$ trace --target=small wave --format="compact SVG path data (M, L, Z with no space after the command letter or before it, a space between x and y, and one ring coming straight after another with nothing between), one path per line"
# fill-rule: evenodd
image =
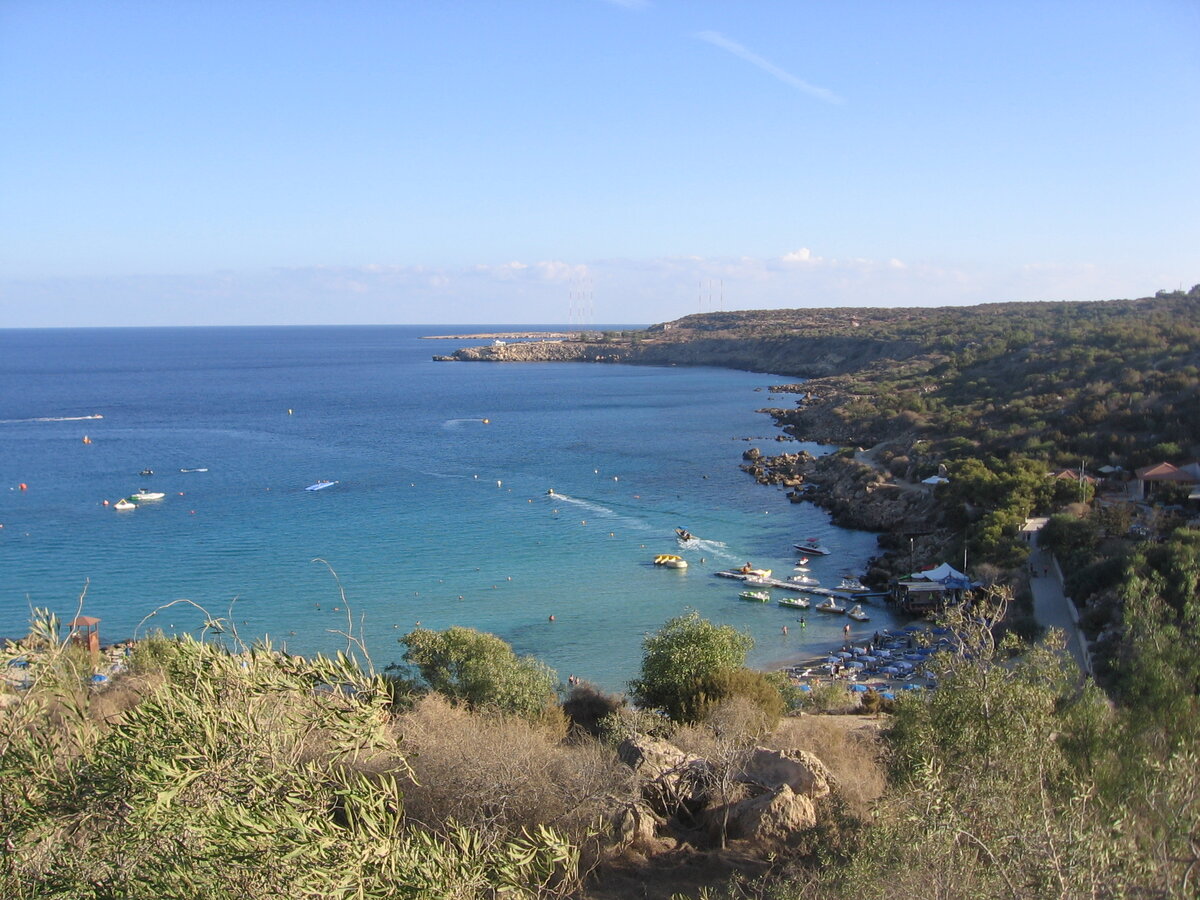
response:
M19 419L8 419L0 420L0 424L17 424L30 423L61 422L82 421L102 419L104 417L98 413L93 415L62 417L39 417Z

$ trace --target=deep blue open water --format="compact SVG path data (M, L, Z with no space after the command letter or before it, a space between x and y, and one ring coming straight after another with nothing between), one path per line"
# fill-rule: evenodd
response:
M34 606L71 617L85 589L84 613L99 617L102 642L152 630L199 632L205 615L188 603L153 612L182 598L232 622L245 641L265 636L299 654L346 648L347 608L377 667L400 659L398 637L418 622L433 629L462 624L495 633L558 670L618 690L638 672L642 637L689 607L754 634L756 664L810 655L838 642L844 619L812 613L801 631L795 612L737 600L738 583L711 574L746 561L790 575L794 540L814 535L836 552L810 565L825 585L835 586L842 570L860 572L875 549L874 535L833 528L824 512L756 483L738 467L746 447L820 450L815 445L777 444L771 420L755 409L792 402L766 392L783 377L716 369L567 364L434 363L430 357L469 343L421 340L422 335L505 329L500 326L0 330L0 635L23 635ZM681 525L704 540L682 572L652 567L654 554L680 552L672 530ZM166 492L166 499L123 513L104 505L142 488ZM877 607L865 634L892 621ZM317 493L303 489L322 478L339 484Z

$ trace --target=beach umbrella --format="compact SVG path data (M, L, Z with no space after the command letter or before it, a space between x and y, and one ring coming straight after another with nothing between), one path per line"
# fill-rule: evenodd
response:
M849 652L845 651L838 651L836 654L837 657L841 659L846 659L850 658L853 654Z
M837 656L830 655L832 656L827 657L826 660L827 663L834 664L841 662L841 659Z
M865 663L859 660L850 660L846 665L853 668L860 669L865 668Z
M881 671L886 674L893 675L899 675L899 669L894 666L884 666Z

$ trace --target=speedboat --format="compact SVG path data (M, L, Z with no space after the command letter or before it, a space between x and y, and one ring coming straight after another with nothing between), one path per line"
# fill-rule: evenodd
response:
M140 471L138 475L145 476L150 476L154 475L154 471L148 468Z
M798 609L809 609L811 604L807 598L801 597L796 598L786 597L777 599L777 604L784 607Z
M146 501L160 500L165 497L165 493L161 492L156 492L148 491L140 489L131 495L129 499L137 502Z
M668 554L660 554L655 557L654 561L654 565L663 567L680 569L687 568L688 562L678 555Z
M819 580L808 575L801 574L789 576L787 580L792 583L808 586L815 586L819 585Z
M307 491L319 491L333 486L339 483L337 481L321 480L304 488Z
M675 530L678 540L683 543L686 543L694 539L694 535L685 529L681 528L676 528Z
M856 577L850 576L842 577L837 589L848 592L865 592L869 589Z
M122 498L112 505L114 509L123 511L128 510L132 510L136 508L136 504L125 498Z
M816 610L829 613L842 614L846 613L846 607L839 605L834 597L830 597L815 606Z
M857 604L846 613L848 617L857 621L864 622L869 621L869 617L863 609L861 605Z
M809 538L794 545L795 549L803 553L825 556L831 553L830 549L818 543L816 538Z
M764 590L747 590L739 593L739 599L754 602L769 602L771 598L769 592Z

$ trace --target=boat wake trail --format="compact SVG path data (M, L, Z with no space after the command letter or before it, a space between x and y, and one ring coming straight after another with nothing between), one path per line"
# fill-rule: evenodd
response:
M728 550L728 546L725 542L713 540L693 538L683 545L686 549L698 552L705 556L709 556L722 559L733 560L737 558L733 553Z
M63 422L96 420L104 418L99 414L92 415L63 417L41 417L18 419L6 419L0 420L0 424L17 424L32 423L55 422Z
M450 429L459 427L465 424L488 424L489 420L485 418L477 417L471 418L454 418L446 420L441 424L444 429Z
M624 515L604 505L584 499L574 497L558 492L547 497L550 501L565 503L589 511L595 518L617 520L631 528L648 532L658 530L646 522Z

